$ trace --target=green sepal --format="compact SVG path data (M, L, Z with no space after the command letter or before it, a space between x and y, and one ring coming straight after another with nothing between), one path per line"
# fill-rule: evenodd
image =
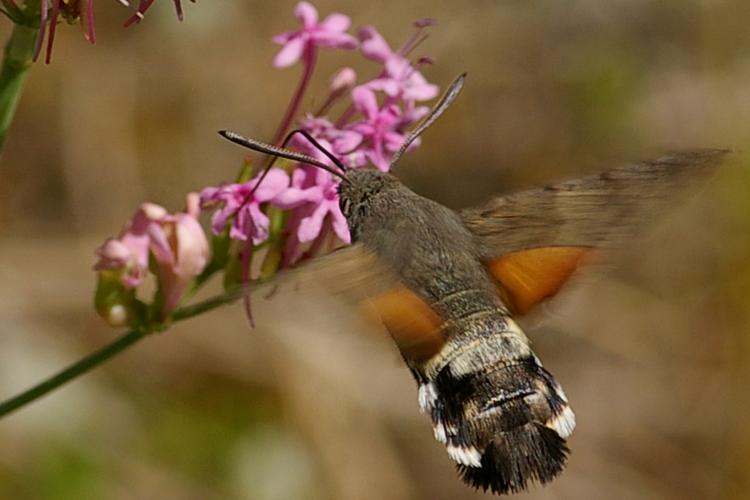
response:
M146 305L135 297L135 289L126 288L122 283L121 279L123 270L106 270L99 272L94 299L96 312L109 324L114 327L129 326L133 327L143 325L146 314Z
M245 160L241 169L236 179L236 183L243 183L248 181L252 178L253 172L253 168L251 160Z
M232 241L230 249L228 253L229 256L228 261L224 269L223 285L226 290L231 289L242 282L242 265L240 255L241 246L245 243L241 241Z
M265 280L275 275L278 271L282 263L283 257L283 249L285 241L284 234L284 230L286 226L289 214L289 211L280 209L273 207L268 207L268 214L270 220L269 229L268 248L261 266L260 274L260 278Z

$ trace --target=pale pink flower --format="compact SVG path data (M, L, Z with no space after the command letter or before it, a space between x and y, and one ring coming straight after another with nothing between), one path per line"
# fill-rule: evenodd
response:
M187 198L187 205L186 212L167 215L153 219L154 224L150 225L148 233L151 239L151 250L159 268L159 283L164 296L162 315L165 319L176 307L189 281L199 275L208 263L210 254L209 245L204 232L197 218L199 214L199 197L197 193L188 193Z
M351 23L349 17L339 13L331 14L322 21L318 23L318 12L310 3L303 1L295 6L294 15L303 24L302 28L296 31L283 33L274 37L272 41L284 45L274 59L273 65L278 68L288 67L297 62L308 49L316 47L353 49L358 46L357 39L346 33Z
M209 245L202 228L197 219L199 211L197 193L190 193L187 197L187 205L186 212L170 214L161 206L151 203L144 203L117 238L110 238L95 251L99 259L94 268L98 270L122 270L121 281L126 288L134 288L140 284L148 271L148 258L151 251L159 268L159 284L164 296L163 317L167 316L176 306L188 282L203 271L209 260Z
M109 238L94 252L99 258L93 269L97 270L122 270L121 280L124 286L129 289L137 287L144 279L148 271L148 260L150 240L146 230L151 220L144 214L147 207L153 205L148 203L143 205L121 233L118 238Z

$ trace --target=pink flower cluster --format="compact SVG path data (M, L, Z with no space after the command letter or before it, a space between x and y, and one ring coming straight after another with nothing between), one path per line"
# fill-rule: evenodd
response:
M125 288L132 289L140 285L148 273L149 265L149 256L152 254L159 270L159 287L163 294L162 317L166 318L177 305L189 281L201 273L209 261L209 245L204 232L197 218L199 214L198 196L195 192L187 195L186 211L170 215L164 207L151 203L143 203L139 209L117 238L109 238L95 252L99 258L94 270L115 270L121 273L120 279Z
M330 247L350 242L349 229L338 203L338 178L324 170L301 162L263 170L247 181L204 188L199 194L189 194L186 212L170 214L162 207L149 203L143 204L119 236L106 241L96 252L99 259L95 267L100 272L96 309L112 323L122 324L115 308L128 309L126 321L131 321L133 309L145 310L145 317L167 320L185 294L217 270L240 270L243 284L251 281L252 259L261 254L263 272L273 272ZM391 157L402 145L408 129L429 111L422 103L437 96L439 89L424 78L419 69L428 59L409 60L409 54L424 38L423 31L430 21L416 23L416 32L399 50L394 50L372 26L361 28L357 37L347 34L351 20L343 14L333 14L319 22L317 10L304 0L295 7L295 15L302 25L299 30L283 33L273 39L283 46L274 59L274 65L279 69L301 62L303 67L300 81L272 141L279 145L297 117L296 126L311 136L328 152L349 169L371 164L386 172L390 167ZM318 110L306 112L300 109L320 48L359 50L365 58L377 64L372 77L357 84L357 75L353 69L344 66L333 75L327 97ZM135 290L149 273L149 261L156 265L158 282L157 300L149 307L135 297ZM301 134L291 134L288 146L329 165L331 160ZM216 253L210 261L209 244L198 220L200 209L213 210L211 225ZM155 0L140 0L139 13L145 11ZM261 244L269 247L265 254L253 252ZM237 284L237 276L231 275L224 283ZM249 298L245 295L246 307L251 320ZM90 0L81 4L90 7ZM334 117L331 111L340 108Z
M298 122L298 127L306 131L347 167L356 168L371 164L385 172L390 168L390 159L404 141L408 128L425 115L429 108L420 104L437 96L439 89L424 78L418 67L430 61L423 58L414 63L407 56L422 39L422 30L431 24L428 20L417 23L417 33L398 50L394 50L372 26L360 28L357 39L347 33L351 20L343 14L333 13L320 22L317 10L304 0L296 6L294 13L303 26L299 29L276 36L273 40L283 46L274 59L274 67L284 68L301 61L303 65L303 87L315 64L318 48L359 49L362 55L378 65L373 78L357 84L357 75L352 68L342 68L332 78L328 97L319 111L306 113ZM285 231L286 237L283 266L289 266L304 256L306 247L316 248L333 233L341 242L348 243L350 238L346 221L339 208L337 190L338 180L329 173L309 165L297 164L290 170L272 169L259 187L255 187L262 173L247 182L208 188L201 192L202 208L218 208L213 217L212 229L217 235L229 222L231 238L245 241L250 237L255 245L261 244L268 236L269 219L264 212L265 207L272 206L291 211ZM327 157L300 135L292 138L291 147L328 163ZM343 111L336 118L326 114L335 102L347 98ZM290 124L283 124L279 137L283 137ZM292 101L297 106L302 99L299 93ZM287 115L294 115L299 109L293 109Z

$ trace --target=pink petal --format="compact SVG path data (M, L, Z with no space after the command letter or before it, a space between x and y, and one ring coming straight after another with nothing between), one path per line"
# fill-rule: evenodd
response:
M191 192L186 195L186 208L185 212L195 218L197 218L200 214L200 198L199 193Z
M339 239L348 244L351 243L351 237L347 221L341 212L337 202L335 206L331 207L330 212L332 219L332 226L335 233Z
M343 154L352 152L354 149L362 143L363 139L362 135L354 131L342 131L338 138L334 142L334 152L338 154Z
M315 239L319 235L322 228L322 224L327 211L326 203L322 203L317 206L311 215L302 219L297 233L299 241L304 243Z
M266 175L262 182L257 188L254 195L255 200L262 203L270 200L283 191L289 186L289 178L285 171L279 168L272 168ZM257 180L251 185L255 186Z
M357 40L352 35L345 34L322 32L314 35L314 39L317 45L321 47L330 48L352 49L357 48L358 44Z
M141 205L140 210L147 218L153 221L158 221L162 219L168 215L168 211L163 207L154 203L146 202Z
M174 254L167 237L163 230L159 225L153 224L149 229L148 233L151 241L151 249L157 262L159 263L160 267L172 267L175 263L176 256Z
M405 138L405 135L392 131L387 131L383 137L383 141L385 145L388 150L394 152L398 150L401 146Z
M202 189L200 194L201 202L201 206L204 207L211 206L218 201L218 195L221 188L217 187L210 186Z
M332 78L330 83L329 90L332 93L343 92L341 91L347 90L355 85L357 77L355 70L350 67L343 67L336 72Z
M322 188L318 186L304 189L296 188L289 188L276 196L271 202L276 207L284 209L290 209L295 208L305 203L315 203L320 202L323 198Z
M302 22L305 28L309 28L313 26L317 23L318 19L318 13L316 8L308 2L302 1L297 4L294 10L294 16L301 22Z
M135 265L144 269L148 267L149 238L147 234L143 233L140 234L126 233L121 236L120 241L130 249L131 257L134 261Z
M234 211L236 207L232 207L225 205L224 207L218 210L212 215L211 220L211 229L214 234L220 234L224 229L226 225L228 218L232 216Z
M120 241L114 238L108 238L100 247L95 250L95 254L100 258L94 266L95 270L111 269L126 266L128 263L132 254L130 248Z
M196 276L202 272L208 262L209 256L209 246L204 232L201 226L195 218L186 214L179 214L175 229L176 233L176 264L174 267L174 273L182 279L190 279Z
M248 207L248 212L252 228L246 228L246 232L250 232L248 235L252 238L254 244L257 245L268 239L270 219L260 209L258 205L253 204Z
M429 113L429 107L425 106L418 106L411 109L407 109L406 111L402 116L401 124L406 124L413 123L421 119Z
M375 134L375 128L372 124L368 122L362 121L363 122L358 122L351 124L351 128L358 133L365 137Z
M437 85L431 84L423 84L425 85L409 86L405 89L403 96L404 100L410 100L421 101L433 99L438 95L439 89Z
M370 121L376 118L378 114L378 104L375 95L371 90L364 86L361 85L354 88L352 92L352 100L356 108L366 116Z
M400 82L392 78L378 78L364 84L364 85L373 90L382 91L389 96L393 97L399 95L402 90L402 86Z
M383 154L382 149L378 143L375 148L367 152L367 155L373 165L377 168L382 171L388 171L390 164L390 159L386 158Z
M251 205L247 204L235 214L230 228L229 235L231 239L246 241L248 237L248 233L252 231L252 217L249 213Z
M333 183L333 176L328 172L324 170L315 168L313 173L316 185L321 187L323 191L323 197L325 197L325 192Z
M350 18L348 16L338 13L333 13L325 18L318 26L318 28L329 32L336 32L340 33L344 32L349 29L351 22Z
M367 164L367 157L363 151L358 150L344 156L343 160L346 166L353 168L363 166Z
M303 168L297 168L292 172L291 181L291 186L299 188L305 187L304 184L307 178L307 171Z
M372 26L365 26L360 29L359 33L360 45L360 49L365 57L382 63L392 56L393 52L384 39Z
M272 37L272 42L283 45L289 42L293 37L297 36L297 32L286 32L279 34Z
M304 50L305 42L302 37L296 37L287 42L277 54L273 61L273 66L277 68L282 68L290 66L296 63L302 55Z
M409 76L410 72L415 71L408 59L401 56L396 56L388 59L384 65L384 69L389 76L395 79L404 80Z

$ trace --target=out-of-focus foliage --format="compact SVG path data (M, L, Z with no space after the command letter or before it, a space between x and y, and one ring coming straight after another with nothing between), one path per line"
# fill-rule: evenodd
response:
M674 149L706 146L736 149L735 159L709 183L659 216L643 237L611 259L612 269L583 275L544 315L525 324L540 356L564 386L579 419L568 470L550 486L533 490L529 498L746 498L750 487L750 391L750 259L750 33L747 1L552 1L385 2L317 5L322 12L345 11L356 24L375 24L389 41L408 36L410 21L430 15L440 22L424 45L441 63L424 71L432 81L446 83L463 70L469 73L467 88L455 106L425 135L423 146L400 165L397 174L417 191L454 207L477 203L491 195ZM463 485L416 405L416 388L385 333L371 331L327 302L302 302L286 289L269 301L255 299L257 329L249 332L240 305L217 311L150 338L93 373L0 423L0 498L63 499L193 498L198 499L446 499L483 497ZM176 23L169 3L155 3L147 23L121 30L122 11L104 2L97 3L97 46L82 43L76 30L59 30L53 65L34 66L0 165L0 398L12 394L112 338L91 310L93 249L146 199L180 209L186 192L234 178L243 153L215 136L218 129L233 129L258 138L270 137L298 75L269 69L277 48L269 37L290 27L293 2L202 2L188 5L184 23ZM320 74L354 62L321 58ZM327 82L321 79L308 95L324 97Z

